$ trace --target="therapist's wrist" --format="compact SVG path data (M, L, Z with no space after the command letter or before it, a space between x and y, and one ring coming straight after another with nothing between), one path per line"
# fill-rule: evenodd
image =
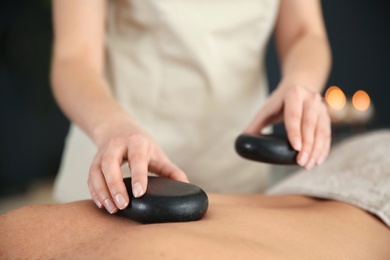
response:
M301 77L283 77L278 86L278 88L283 89L293 88L300 87L304 88L312 92L318 93L321 94L324 88L324 84L317 82L314 80L309 79L303 76L299 76Z

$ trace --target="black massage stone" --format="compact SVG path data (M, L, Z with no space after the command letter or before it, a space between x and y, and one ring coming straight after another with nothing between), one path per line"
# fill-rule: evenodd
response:
M292 165L296 164L297 151L293 149L288 140L286 136L268 135L259 135L241 134L236 140L235 144L235 148L238 154L247 159L266 163L286 165Z
M195 221L201 219L205 214L208 208L208 198L206 194L202 189L195 185L177 181L166 178L149 176L148 179L148 185L146 193L141 198L135 198L132 194L131 178L123 178L130 198L130 202L127 208L123 210L119 210L116 215L137 221L143 224L173 222L182 222Z

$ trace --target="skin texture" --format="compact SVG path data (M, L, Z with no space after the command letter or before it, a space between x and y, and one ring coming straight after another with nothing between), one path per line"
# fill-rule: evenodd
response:
M98 207L105 207L111 214L128 206L129 198L122 180L120 165L127 160L133 179L133 192L135 197L142 196L147 188L147 171L181 181L188 181L185 173L170 161L155 141L116 101L104 76L104 27L106 16L106 0L55 0L53 11L55 36L51 78L54 94L60 106L68 118L80 126L96 144L98 150L90 168L88 184L92 199ZM281 82L252 121L244 131L250 133L257 133L266 126L283 120L292 146L299 152L297 159L298 164L308 169L322 163L328 155L331 138L329 117L320 95L329 72L330 62L330 52L320 10L320 1L291 0L282 0L275 29L275 33L282 70Z
M390 229L375 217L360 209L345 203L292 195L284 196L238 195L212 195L210 197L210 206L206 215L202 220L194 222L144 225L112 215L95 207L92 201L81 201L58 205L38 205L21 208L0 216L0 259L17 259L21 258L38 259L54 258L107 259L270 259L390 259Z

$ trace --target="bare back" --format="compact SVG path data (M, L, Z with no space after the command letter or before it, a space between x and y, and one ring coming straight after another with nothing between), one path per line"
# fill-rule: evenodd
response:
M0 257L11 258L43 258L56 257L73 258L77 256L83 259L111 258L160 259L229 259L261 257L270 259L390 259L390 230L379 220L366 212L345 203L316 199L300 196L224 195L210 195L210 207L204 219L196 222L144 225L125 219L110 215L103 210L98 210L90 200L58 205L39 205L22 208L0 216Z

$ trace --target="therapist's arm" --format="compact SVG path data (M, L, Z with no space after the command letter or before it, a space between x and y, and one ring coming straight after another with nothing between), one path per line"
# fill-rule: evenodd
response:
M289 140L294 149L299 151L297 158L298 164L308 169L323 162L328 155L331 141L330 119L325 105L322 101L321 94L329 74L331 63L331 54L321 11L321 5L319 0L308 1L304 0L282 0L276 25L275 34L276 43L281 66L281 81L277 87L246 130L247 132L256 133L266 126L278 122L283 119Z
M90 168L88 184L92 198L99 207L105 207L109 212L113 213L126 207L129 201L126 189L123 183L120 167L123 161L127 160L133 176L133 190L136 197L142 196L147 186L147 174L148 170L164 176L183 181L187 181L185 174L177 167L169 161L150 135L143 130L115 99L104 76L104 40L107 2L103 0L54 0L53 5L54 27L55 33L51 80L54 94L58 103L68 118L80 126L94 142L98 149Z

